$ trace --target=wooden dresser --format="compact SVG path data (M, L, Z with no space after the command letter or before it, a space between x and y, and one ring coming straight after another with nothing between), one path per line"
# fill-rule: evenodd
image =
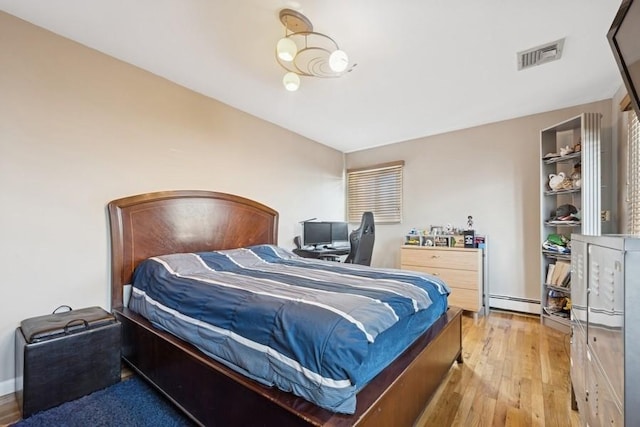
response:
M429 273L439 277L452 289L449 298L449 305L458 307L476 314L484 313L483 294L484 273L483 268L483 254L481 249L467 248L414 246L404 245L401 249L401 269L413 270Z

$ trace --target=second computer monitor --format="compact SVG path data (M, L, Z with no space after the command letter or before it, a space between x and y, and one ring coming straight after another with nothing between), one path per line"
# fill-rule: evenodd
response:
M331 245L337 242L347 242L349 238L348 233L348 223L343 222L315 221L303 222L303 240L305 246L326 246Z
M348 222L331 222L331 236L332 244L336 244L338 242L348 242L349 238L348 231Z

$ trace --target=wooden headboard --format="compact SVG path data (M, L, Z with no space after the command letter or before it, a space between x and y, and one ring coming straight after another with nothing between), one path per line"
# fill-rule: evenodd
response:
M141 194L115 200L108 204L110 225L111 257L111 309L122 307L123 286L129 284L135 267L144 259L154 256L173 253L231 249L259 244L277 244L278 220L278 212L257 202L238 196L222 193L192 190L194 191L170 191Z

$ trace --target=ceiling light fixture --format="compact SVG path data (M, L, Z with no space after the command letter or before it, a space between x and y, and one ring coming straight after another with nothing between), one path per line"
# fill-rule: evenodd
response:
M290 9L282 9L279 14L280 21L285 26L285 36L279 40L276 46L276 60L287 72L282 80L286 89L290 91L296 91L300 84L300 76L319 77L323 78L338 77L352 70L355 65L349 68L349 62L348 55L340 49L337 43L330 37L324 34L313 31L313 26L309 19L300 13Z

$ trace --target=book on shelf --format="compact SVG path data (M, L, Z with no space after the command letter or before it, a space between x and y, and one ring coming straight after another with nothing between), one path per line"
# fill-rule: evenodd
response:
M569 288L571 284L571 275L570 268L569 266L569 270L562 281L559 285L561 287L565 288Z
M547 274L545 283L548 284L552 284L553 273L554 273L555 268L555 264L552 263L548 265L548 267Z
M570 280L571 267L570 263L566 261L559 260L554 264L550 264L547 276L547 284L556 286L561 287L568 287Z

